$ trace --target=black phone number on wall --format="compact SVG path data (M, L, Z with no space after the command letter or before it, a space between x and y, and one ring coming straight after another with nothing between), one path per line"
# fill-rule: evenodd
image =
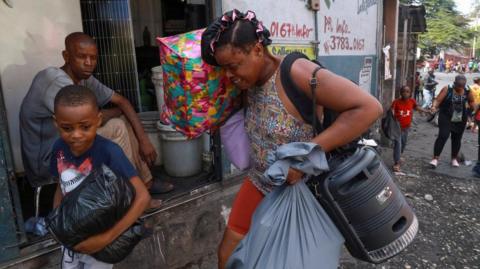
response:
M352 38L344 36L331 35L324 43L324 49L327 54L331 51L363 51L365 48L365 39L363 38Z

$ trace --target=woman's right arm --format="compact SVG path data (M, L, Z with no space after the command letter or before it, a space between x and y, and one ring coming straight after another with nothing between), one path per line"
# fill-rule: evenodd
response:
M340 113L331 126L319 134L313 141L321 146L324 151L327 152L344 145L350 142L361 135L365 131L382 115L382 107L376 98L347 79L337 75L325 69L323 69L317 72L316 77L318 83L315 93L317 104L333 110ZM306 95L312 98L309 82L313 71L318 66L307 60L301 59L296 61L292 66L291 75L294 82Z
M433 100L432 109L431 107L431 112L434 113L438 110L438 107L443 101L446 96L447 92L447 86L445 86L440 92L438 96Z

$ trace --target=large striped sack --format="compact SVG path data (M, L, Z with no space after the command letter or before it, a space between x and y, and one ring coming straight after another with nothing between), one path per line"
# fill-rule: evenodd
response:
M165 106L161 116L162 120L173 125L179 131L190 138L198 137L204 132L217 129L232 112L239 96L239 92L227 78L222 68L209 65L202 61L200 43L204 29L167 37L157 38L160 50L160 57L163 73Z

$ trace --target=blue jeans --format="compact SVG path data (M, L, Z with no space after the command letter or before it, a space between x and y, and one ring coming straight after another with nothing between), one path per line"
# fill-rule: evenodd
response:
M394 147L393 154L394 164L398 164L400 160L401 154L403 153L407 143L408 134L409 128L407 128L401 130L401 135L400 139L395 140L394 143Z
M422 108L426 109L431 107L433 99L433 95L432 91L425 89L423 89L423 101Z

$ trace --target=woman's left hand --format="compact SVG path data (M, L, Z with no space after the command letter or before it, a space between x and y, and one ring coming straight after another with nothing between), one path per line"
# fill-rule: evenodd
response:
M304 175L304 173L298 170L293 168L289 168L288 174L287 176L287 180L288 184L292 185L297 183L297 182L301 181L301 180Z

